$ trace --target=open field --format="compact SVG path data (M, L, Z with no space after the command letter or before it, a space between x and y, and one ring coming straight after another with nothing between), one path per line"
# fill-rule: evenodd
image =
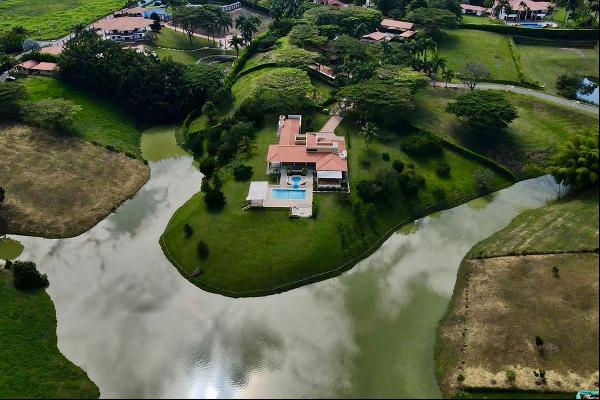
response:
M227 179L222 189L228 202L223 211L214 213L208 211L203 200L204 194L199 192L175 213L160 240L166 255L180 267L180 272L194 283L204 288L210 287L232 291L239 295L245 292L272 289L315 274L333 270L361 255L397 224L406 219L412 220L412 202L399 195L376 209L376 223L370 228L358 220L351 205L342 201L343 196L335 193L315 194L319 212L315 219L289 219L289 210L259 209L242 211L250 183ZM449 151L445 151L442 158L452 166L452 179L443 180L435 174L435 162L431 160L412 159L400 150L400 142L403 138L400 132L381 131L380 140L373 142L366 153L364 140L358 134L358 127L345 121L336 133L350 136L351 146L349 153L351 185L354 189L358 181L375 177L381 171L391 169L391 162L382 161L381 153L388 152L391 160L401 159L407 163L413 162L417 173L426 177L427 185L414 206L419 209L436 203L432 194L433 188L440 185L446 190L450 204L477 192L473 172L484 167ZM269 118L256 136L257 152L242 163L253 166L253 180L269 180L265 175L267 146L277 142L275 118ZM202 262L197 258L196 243L203 239L209 247L210 257ZM183 226L187 222L196 231L191 239L184 238ZM494 188L506 187L510 182L496 175L493 184ZM324 115L312 117L316 126L320 126L328 117ZM198 269L204 273L194 277L190 276ZM340 236L340 226L346 231L344 239ZM360 158L367 158L369 165L361 162ZM354 190L351 197L357 202L357 196Z
M500 25L504 23L503 22L493 18L485 16L462 15L462 23L469 24L477 24L481 25L488 24L496 24Z
M22 0L3 0L0 4L0 31L8 30L15 26L24 26L35 39L55 39L67 35L77 23L82 23L88 24L101 18L115 10L122 8L126 4L126 0L46 0L42 1Z
M467 62L478 62L487 66L491 73L491 79L511 81L518 82L518 76L516 68L510 52L507 36L490 32L473 30L458 29L445 31L445 39L439 43L438 48L440 55L447 59L448 68L454 71L459 72Z
M83 107L74 117L75 128L82 135L85 140L104 146L109 145L120 151L140 157L139 145L141 136L139 129L134 125L133 120L120 106L99 98L96 98L88 92L84 92L67 86L55 79L37 77L24 79L24 84L31 99L36 100L47 98L65 98Z
M189 37L184 33L163 27L160 32L156 34L156 39L152 42L152 46L183 50L198 49L205 47L215 47L212 41L199 37L193 36L190 43Z
M598 388L598 194L591 192L575 199L571 198L551 203L543 208L527 211L515 218L508 227L477 244L462 261L448 312L440 323L436 348L437 375L442 391L447 395L451 395L461 388L457 376L465 377L461 385L468 390L527 390L571 393L581 389ZM538 369L546 370L546 381L542 381L533 374ZM515 372L515 380L508 380L507 369ZM536 335L543 339L543 346L536 346ZM518 255L528 253L545 253L534 255ZM498 399L502 393L494 392Z
M487 156L506 166L522 178L529 175L523 168L528 163L544 164L547 159L554 151L557 145L572 135L587 129L593 129L598 126L598 116L584 112L580 112L538 100L529 96L506 92L506 96L518 109L519 117L501 133L487 135L469 131L465 124L452 114L445 112L445 106L464 90L453 90L440 88L427 90L416 95L417 108L411 117L411 123L422 129L429 130Z
M546 46L518 44L517 47L519 51L521 63L525 77L529 81L536 81L545 86L544 91L551 94L556 94L556 81L559 76L565 73L578 73L586 76L595 77L599 77L599 60L597 48L567 48Z
M0 398L98 398L100 393L96 385L91 381L83 370L66 359L57 347L56 331L57 327L54 305L45 290L21 291L14 288L12 273L6 270L0 270L0 335L2 342L0 349L0 368L3 372L0 376Z
M598 193L591 192L586 196L573 200L565 200L556 202L546 207L527 211L515 218L508 227L498 232L491 237L477 244L469 253L469 257L485 258L509 254L513 255L591 251L597 250L599 245L598 220L599 213L598 200Z
M136 193L149 177L149 168L141 162L117 152L113 152L78 139L60 137L23 125L0 126L0 146L3 150L3 155L0 159L0 183L6 190L5 214L8 233L55 238L75 236L88 230L112 212L116 207Z

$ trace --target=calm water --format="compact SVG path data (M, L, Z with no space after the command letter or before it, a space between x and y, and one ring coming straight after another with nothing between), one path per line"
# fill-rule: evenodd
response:
M584 84L587 85L593 85L595 86L593 92L587 94L583 93L578 93L577 96L578 99L586 100L593 103L597 105L599 104L599 94L600 92L598 84L586 78L584 78Z
M549 179L528 180L498 193L417 221L391 237L375 254L340 277L270 297L250 299L231 299L203 292L186 281L165 259L157 242L172 213L200 187L201 176L187 156L176 148L169 129L161 128L144 137L143 150L151 161L152 178L139 194L90 231L76 238L60 240L15 237L26 247L21 258L34 260L51 281L48 291L57 308L59 349L71 360L82 367L97 384L103 397L407 397L440 397L434 374L433 351L436 325L447 306L460 260L475 243L500 229L523 209L541 206L556 194Z

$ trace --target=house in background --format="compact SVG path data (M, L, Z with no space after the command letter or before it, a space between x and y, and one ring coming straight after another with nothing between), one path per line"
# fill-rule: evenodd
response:
M48 76L53 75L56 71L58 67L56 63L46 62L40 62L33 60L29 60L22 63L18 64L15 68L16 73L22 74L29 75L35 74Z
M484 16L490 13L490 11L488 8L474 5L466 4L461 4L461 6L462 14L466 15L483 16Z
M522 0L509 0L507 7L498 7L501 3L500 0L496 0L492 9L496 15L496 18L506 21L543 21L547 14L551 13L555 8L554 3L544 1Z
M414 23L402 21L387 18L382 21L378 30L376 31L362 36L362 40L372 42L386 42L396 38L404 40L413 38L416 34Z
M116 41L117 42L134 42L148 39L148 34L150 30L149 26L153 23L151 20L139 17L132 17L124 16L101 20L92 25L92 29L97 31L97 32L103 39Z

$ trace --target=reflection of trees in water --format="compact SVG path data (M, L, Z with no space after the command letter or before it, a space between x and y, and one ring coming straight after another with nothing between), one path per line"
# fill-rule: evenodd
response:
M487 195L474 199L467 203L468 207L475 210L482 210L486 208L487 206L493 202L497 195L497 192L494 192Z

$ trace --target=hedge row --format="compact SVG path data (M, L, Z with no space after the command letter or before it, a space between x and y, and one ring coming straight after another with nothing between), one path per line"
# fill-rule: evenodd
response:
M262 69L267 68L277 67L278 65L279 64L273 62L269 62L269 63L258 64L242 71L236 76L236 80L248 74Z
M256 53L258 48L262 41L266 39L269 35L270 30L259 35L246 47L242 51L238 58L234 62L228 72L224 80L224 84L228 87L231 88L237 79L239 73L240 73L248 59L252 57Z
M540 38L553 39L578 40L592 40L597 41L599 33L598 29L533 29L507 25L483 24L461 24L460 29L480 30L506 34Z

